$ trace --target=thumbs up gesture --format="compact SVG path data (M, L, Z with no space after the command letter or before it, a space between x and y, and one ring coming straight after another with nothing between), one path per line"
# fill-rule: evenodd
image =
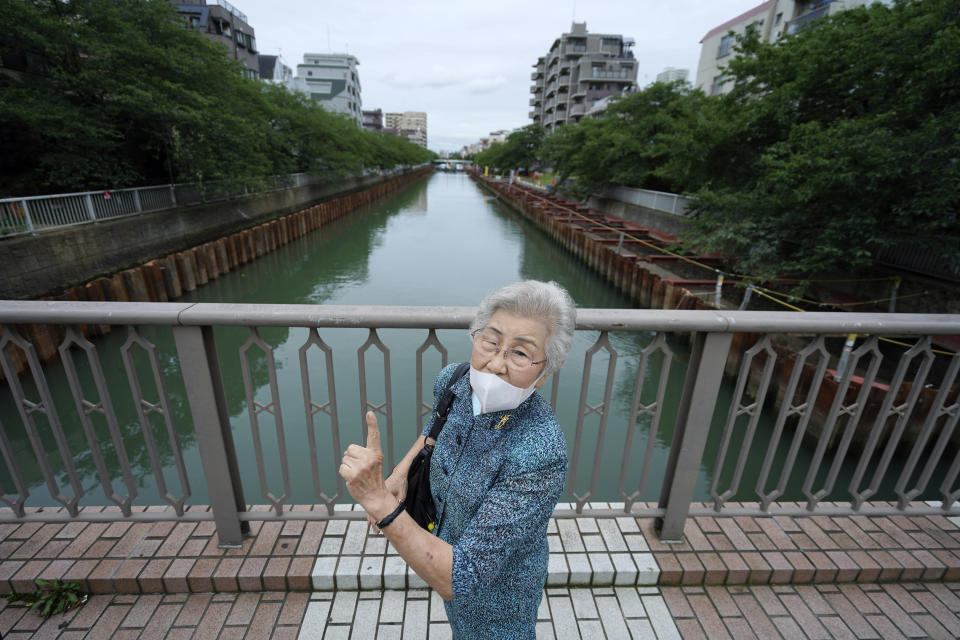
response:
M340 475L344 478L348 491L355 501L369 511L368 503L389 493L386 489L383 476L383 454L381 449L380 436L377 420L375 415L372 411L368 411L365 416L367 428L367 443L365 447L352 443L345 452L339 470Z

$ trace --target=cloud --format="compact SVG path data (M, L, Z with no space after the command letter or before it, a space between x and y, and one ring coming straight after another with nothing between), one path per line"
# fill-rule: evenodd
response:
M506 84L506 78L502 75L498 75L492 76L481 76L472 78L465 83L465 88L468 93L477 94L488 93Z
M397 89L440 89L461 88L468 93L475 94L487 93L506 84L507 80L502 74L490 74L470 75L461 70L454 70L439 64L433 64L427 69L390 72L380 77L382 81Z

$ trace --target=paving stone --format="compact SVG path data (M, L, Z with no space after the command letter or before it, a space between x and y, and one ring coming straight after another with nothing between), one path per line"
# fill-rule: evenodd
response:
M359 572L360 589L379 589L383 587L383 571L385 558L382 556L363 556L361 560Z
M361 558L358 556L340 556L334 576L337 589L357 589L359 585L359 571Z
M307 606L303 619L300 630L299 638L307 639L318 638L323 638L326 629L328 617L331 609L331 601L310 601Z
M577 619L595 619L599 616L595 603L593 594L590 589L584 588L572 588L569 592L575 615Z
M784 595L780 597L784 605L812 640L829 640L829 633L818 620L816 616L807 605L799 596L789 595Z
M627 552L628 548L620 527L614 519L607 518L597 520L599 529L607 549L610 553L619 552Z
M407 564L400 556L387 556L384 563L383 576L384 588L389 589L404 589L406 585Z
M564 551L568 553L586 551L576 524L573 520L567 519L557 519L557 525L560 537L564 547Z
M666 604L661 596L642 596L641 599L645 609L647 611L650 622L658 638L665 640L680 640L680 635L672 619L669 614Z
M571 585L589 585L592 578L592 570L586 553L567 553L565 558L569 568L569 575L567 583Z
M226 621L225 625L240 625L244 626L249 624L260 601L260 595L257 593L241 593L234 598L234 603Z
M375 640L380 607L380 599L374 600L362 600L358 602L351 634L351 638Z
M358 597L358 591L337 591L334 597L333 604L329 614L330 622L344 624L352 623Z
M637 585L653 585L658 584L660 577L660 569L652 553L633 553L632 558L638 569Z
M443 602L439 595L435 591L431 591L429 598L429 608L430 606L429 618L431 622L445 622L448 620Z
M608 553L587 553L592 573L592 585L613 585L615 572L613 564Z
M693 614L702 627L708 639L724 640L730 637L716 609L710 599L707 595L689 595L687 600L692 609Z
M334 578L336 570L337 558L335 557L318 557L315 561L311 575L312 584L314 589L321 590L331 590L335 588L335 583Z
M405 604L405 609L403 631L403 640L421 640L427 637L428 621L428 601L424 600L413 600L408 598Z
M572 603L570 597L549 597L549 604L553 625L558 637L567 637L571 631L577 628L577 624Z
M602 552L606 551L606 547L601 536L598 534L590 534L582 536L584 546L587 552Z

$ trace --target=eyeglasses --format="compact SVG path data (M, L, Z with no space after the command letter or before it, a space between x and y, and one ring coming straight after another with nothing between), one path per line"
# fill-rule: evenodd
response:
M505 359L510 366L518 370L524 369L530 366L542 364L547 360L536 361L523 349L518 347L504 348L499 344L497 337L489 333L485 333L481 328L471 333L471 337L478 351L485 356L494 357L503 350Z

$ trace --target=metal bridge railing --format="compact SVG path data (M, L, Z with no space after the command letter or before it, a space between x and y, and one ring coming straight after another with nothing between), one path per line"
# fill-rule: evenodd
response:
M433 379L435 367L424 370L424 355L448 361L443 330L467 328L475 310L469 307L412 307L4 301L0 302L0 360L11 397L30 444L11 446L11 424L0 424L0 499L10 508L0 510L0 521L214 519L222 544L238 544L248 521L290 518L291 475L312 476L314 496L326 511L296 511L296 518L359 518L363 514L341 507L349 498L339 478L324 485L319 477L335 469L345 444L334 382L356 384L360 406L348 408L352 425L366 409L379 412L388 466L411 444L395 437L390 348L381 335L402 335L415 365L399 375L416 377L415 405L421 426L432 400L422 386ZM574 436L570 439L569 506L558 510L556 516L628 514L659 517L664 539L681 538L686 517L696 513L791 515L849 513L956 514L960 460L952 441L960 414L958 375L960 356L935 349L932 337L960 334L960 315L688 311L580 309L577 340L591 343L581 355L569 361L545 391L556 407L560 376L582 376ZM209 496L210 512L185 508L191 492L167 386L171 376L179 377ZM230 419L246 407L263 503L248 509ZM276 347L262 336L284 330L287 368L298 368L303 403L292 413L277 379ZM138 487L129 459L149 460L159 494L173 508L163 512L133 507ZM236 369L224 370L215 332L232 331L231 356L238 360L244 400L229 409L224 379L239 377ZM79 506L86 489L73 459L82 453L113 508L92 510ZM27 336L35 323L59 329L59 363L42 364ZM350 330L367 336L356 352L356 371L333 373L337 333ZM132 451L113 409L121 401L133 404L144 435L143 451ZM60 509L30 509L26 471L36 467ZM618 469L618 505L595 506L599 470ZM775 394L781 399L761 449L762 463L748 463L748 451L757 446L758 419ZM862 343L846 357L846 374L838 379L826 374L838 361L846 334L859 333ZM50 377L66 377L75 410L69 415L51 396ZM623 381L614 381L624 335L640 344ZM100 352L119 349L124 371L111 388ZM791 474L803 476L803 502L777 503ZM856 466L843 502L836 502L838 471L844 458ZM127 326L126 342L100 340L87 337L103 325ZM708 506L693 505L701 469L712 465ZM728 411L718 401L725 369L735 373ZM305 429L310 451L291 452L285 436ZM172 334L172 346L165 355L146 337L159 329ZM895 484L896 502L870 503L882 482ZM812 436L814 451L805 468L796 461L803 438ZM665 412L665 395L668 385L683 386L677 406ZM609 424L614 401L629 409L625 424ZM892 354L881 336L896 336L907 344ZM652 455L657 447L669 448L665 465L652 463ZM819 405L826 413L816 436L811 425ZM858 450L850 445L858 428L869 436ZM677 351L678 338L691 338L689 357ZM267 457L261 438L269 435L278 448ZM26 359L26 372L18 378L12 359ZM745 470L756 475L756 487L743 487ZM651 488L659 488L659 502L643 502ZM917 502L935 488L939 502ZM614 457L600 455L605 442L613 445ZM116 458L115 472L104 460ZM687 373L676 376L684 359ZM370 357L383 363L368 368ZM162 465L160 450L172 464Z
M174 184L146 187L0 199L0 237L35 233L41 230L100 221L179 207L226 200L232 198L326 182L339 176L300 173L285 175L269 176L254 184L220 181ZM407 165L384 171L365 170L359 174L365 176L377 173L390 175L407 170Z

